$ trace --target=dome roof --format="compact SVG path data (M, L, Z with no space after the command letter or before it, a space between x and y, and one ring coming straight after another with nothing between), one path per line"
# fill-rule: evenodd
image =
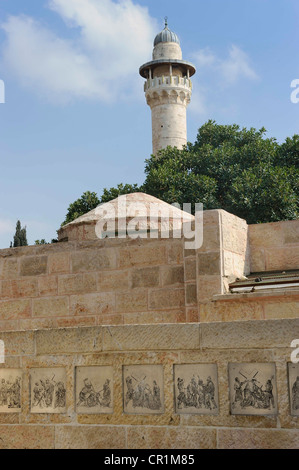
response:
M165 26L163 30L159 33L156 36L154 40L154 45L155 47L158 43L165 42L173 42L179 44L180 44L180 42L178 36L168 28L167 19L165 19Z
M66 238L70 240L89 238L91 239L102 238L95 232L95 225L111 220L115 220L115 227L117 228L119 221L123 221L125 228L131 220L134 220L135 224L139 222L144 229L150 229L161 233L169 226L169 230L177 230L181 231L183 222L191 222L195 220L194 216L174 206L164 202L150 195L142 193L132 193L123 195L107 203L101 204L96 208L61 227L58 231L58 237L60 241ZM151 219L151 215L155 216L154 212L155 208L159 208L158 216L158 220ZM77 232L72 230L83 226L82 230ZM91 226L90 233L86 238L88 227Z

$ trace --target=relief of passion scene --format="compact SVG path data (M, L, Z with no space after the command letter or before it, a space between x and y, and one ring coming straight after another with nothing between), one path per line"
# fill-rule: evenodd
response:
M174 365L174 378L175 400L175 412L181 414L202 414L217 415L219 406L218 397L218 389L217 366L216 364L183 364L181 365Z
M290 403L290 407L291 415L294 416L299 416L299 364L289 363L288 364L288 373L289 389Z
M125 413L138 414L158 414L164 412L163 374L163 365L137 365L135 366L123 366L123 376L124 410Z
M76 409L77 413L91 414L96 413L113 413L113 368L109 366L83 366L81 367L76 367Z
M62 413L66 412L66 372L64 368L56 368L34 368L30 370L30 386L31 408L31 413Z
M275 363L229 363L229 384L230 392L231 414L256 415L273 415L277 414L277 396L275 367Z
M4 412L6 413L11 412L15 413L21 411L21 384L22 370L18 369L0 369L0 412Z

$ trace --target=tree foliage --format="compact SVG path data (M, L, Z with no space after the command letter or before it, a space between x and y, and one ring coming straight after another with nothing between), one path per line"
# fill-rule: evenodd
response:
M21 223L19 219L16 224L16 229L14 237L13 242L11 242L11 246L15 247L24 246L28 246L27 238L26 227L21 228Z
M256 223L295 219L299 217L299 134L287 139L281 145L273 138L267 138L265 129L241 128L237 125L220 125L210 120L199 129L195 143L188 143L183 150L169 147L160 151L157 156L152 156L146 161L145 170L146 179L142 186L125 184L120 184L115 188L105 189L99 200L95 193L86 193L79 199L70 205L65 223L74 219L101 203L110 201L119 195L139 191L145 192L169 203L177 202L180 204L202 202L205 209L223 209L245 219L249 223Z

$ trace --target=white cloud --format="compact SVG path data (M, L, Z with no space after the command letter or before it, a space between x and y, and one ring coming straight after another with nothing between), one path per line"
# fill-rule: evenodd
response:
M147 9L135 4L130 0L124 0L117 2L110 0L51 0L48 6L65 20L66 34L71 31L75 39L59 37L54 31L30 17L22 16L10 16L2 26L6 34L6 42L3 49L4 64L26 85L56 101L67 100L74 97L91 98L106 101L111 101L127 94L133 95L137 93L134 84L139 88L138 73L139 66L150 58L153 38L157 29L155 21L150 17Z
M227 82L232 84L237 82L240 78L246 78L252 80L256 80L258 77L256 73L250 65L250 62L247 54L238 47L234 45L232 45L229 51L229 57L225 60L221 61L219 66L222 73Z
M202 49L193 54L194 59L200 71L204 71L208 69L212 70L218 74L218 79L227 84L231 85L244 78L252 80L256 80L258 76L250 64L250 60L247 54L239 47L235 45L232 45L229 50L227 59L218 57L208 48Z

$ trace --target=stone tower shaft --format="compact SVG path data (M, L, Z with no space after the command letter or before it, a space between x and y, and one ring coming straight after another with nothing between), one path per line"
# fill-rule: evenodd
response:
M168 29L167 22L164 29L157 35L154 41L154 45L152 61L146 63L141 66L139 70L140 75L146 79L144 88L147 104L150 106L152 115L152 138L153 154L157 155L158 151L169 146L176 147L180 149L187 143L186 109L191 99L192 85L190 77L195 74L195 67L190 63L182 60L182 53L177 35Z

